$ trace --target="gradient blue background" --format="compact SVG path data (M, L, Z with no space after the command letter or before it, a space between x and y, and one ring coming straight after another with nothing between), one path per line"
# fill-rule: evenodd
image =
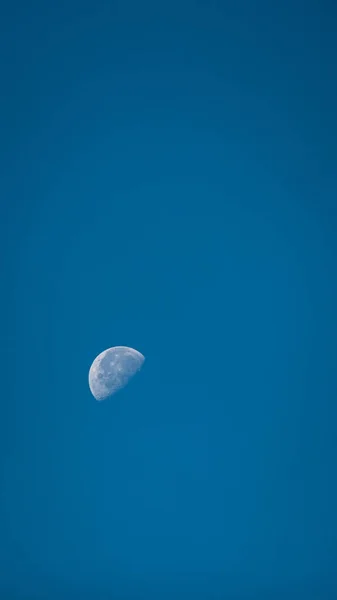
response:
M1 83L1 172L2 364L4 368L1 399L0 596L5 599L265 599L337 599L337 407L337 294L336 271L337 239L337 18L335 2L197 1L165 2L39 1L4 3L0 17ZM88 367L99 352L112 345L132 345L147 356L144 368L125 390L106 403L96 404L87 386Z

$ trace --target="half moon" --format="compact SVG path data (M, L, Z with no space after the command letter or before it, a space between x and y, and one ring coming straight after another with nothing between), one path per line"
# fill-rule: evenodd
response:
M96 357L91 366L89 372L89 385L91 392L97 401L105 400L126 386L133 376L140 370L146 358L141 353L132 348L121 346L109 348L102 352Z

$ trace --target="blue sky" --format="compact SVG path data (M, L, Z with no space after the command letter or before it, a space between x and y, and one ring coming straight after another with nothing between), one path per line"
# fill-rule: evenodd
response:
M186 599L335 599L337 594L336 377L337 339L337 184L336 169L337 147L337 13L333 2L178 2L31 1L10 3L1 8L0 37L2 59L0 244L3 279L2 361L4 368L0 426L0 591L5 599ZM95 402L88 389L88 370L97 353L113 345L130 345L146 355L144 368L121 393L105 403Z

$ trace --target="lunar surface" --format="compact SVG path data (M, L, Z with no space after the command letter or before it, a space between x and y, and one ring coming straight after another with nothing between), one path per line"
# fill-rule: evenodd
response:
M144 362L145 358L141 353L134 349L122 346L117 346L108 349L99 354L95 359L92 364L89 371L89 386L92 393L97 401L105 400L126 386L130 380L141 368Z

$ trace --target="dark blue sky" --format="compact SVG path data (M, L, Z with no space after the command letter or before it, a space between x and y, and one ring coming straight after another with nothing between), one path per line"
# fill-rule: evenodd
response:
M4 368L0 425L0 596L7 600L137 599L335 599L337 595L337 404L337 264L337 10L334 2L183 0L179 2L43 1L3 3L0 16L1 82L1 173L2 363ZM88 370L97 353L113 345L131 345L147 356L143 371L120 393L104 404L95 402L88 389Z

